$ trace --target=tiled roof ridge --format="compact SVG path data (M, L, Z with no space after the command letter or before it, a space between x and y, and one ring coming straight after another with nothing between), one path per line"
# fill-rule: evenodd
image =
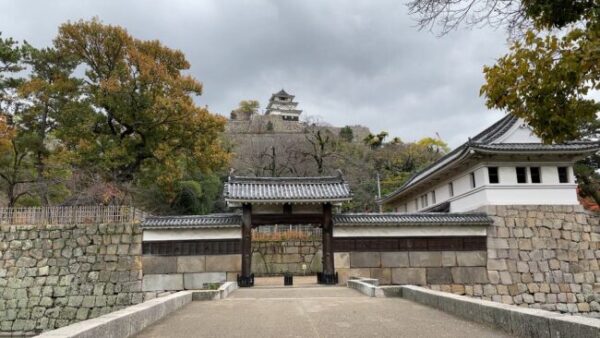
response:
M190 228L199 227L217 227L238 226L241 222L241 215L234 213L224 213L220 214L194 215L164 216L157 216L147 217L141 224L141 228L171 228L186 227Z
M345 225L362 225L366 224L381 225L408 224L436 224L440 223L457 224L473 224L486 225L492 223L492 219L485 213L444 213L422 212L420 213L353 213L337 214L333 215L334 224Z
M482 132L471 138L473 141L478 142L481 138L481 142L485 143L489 143L498 138L504 135L514 124L518 122L519 118L511 114L507 114L507 115Z
M537 150L552 150L552 146L557 150L570 150L574 151L579 149L567 148L570 146L580 146L584 149L591 148L595 145L600 146L599 142L574 141L553 145L546 145L534 143L491 143L495 140L501 137L509 131L520 119L512 114L508 114L487 128L453 150L414 174L410 176L408 180L397 189L378 200L378 204L393 198L411 186L427 178L431 173L422 177L418 177L449 159L451 160L439 168L443 168L460 156L466 151L471 148L475 148L490 150L502 150L507 151L511 150L511 146L520 150L526 151L530 148L534 151ZM527 145L531 146L525 147Z
M296 177L292 176L284 177L266 177L262 176L258 177L248 176L241 176L233 175L229 176L228 184L243 183L270 184L275 183L285 183L300 184L304 183L309 184L320 184L341 183L345 182L344 178L340 171L338 171L338 174L334 176L333 175L327 176Z

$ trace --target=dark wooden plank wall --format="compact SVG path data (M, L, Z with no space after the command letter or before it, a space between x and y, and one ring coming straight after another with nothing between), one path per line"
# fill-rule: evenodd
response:
M469 251L486 250L486 237L416 237L412 238L402 237L395 238L385 237L361 238L358 237L354 238L334 238L334 252L365 252L363 251L378 252L409 251Z
M142 246L142 251L143 255L172 256L205 255L216 255L237 254L241 254L241 239L225 239L223 240L195 240L173 241L144 242Z
M404 237L398 238L333 238L333 252L359 252L363 251L378 252L409 251L469 251L486 250L486 237L450 237L408 238ZM241 239L227 239L225 240L197 240L143 242L143 255L171 256L204 255L241 254Z

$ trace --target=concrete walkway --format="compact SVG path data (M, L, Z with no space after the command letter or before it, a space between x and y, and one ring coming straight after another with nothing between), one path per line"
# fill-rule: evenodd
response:
M398 298L369 298L352 289L340 287L276 288L257 287L245 289L238 289L225 300L205 302L193 302L170 316L141 332L137 337L374 337L509 337L502 332L448 315L440 311Z

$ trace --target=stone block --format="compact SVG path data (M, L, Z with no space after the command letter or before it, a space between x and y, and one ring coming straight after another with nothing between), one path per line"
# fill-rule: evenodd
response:
M161 256L142 256L142 268L144 274L160 274L177 273L177 256L167 256L169 257Z
M370 270L370 274L371 278L377 279L379 281L379 285L387 285L391 284L391 269L389 268L371 268Z
M148 274L143 276L142 287L142 291L171 291L182 290L184 289L183 278L183 274Z
M202 273L187 273L183 274L183 283L184 289L200 289L204 288L206 284L213 283L223 283L227 281L227 276L226 272L204 272Z
M206 256L178 256L177 259L177 273L196 272L204 272L205 270Z
M351 268L377 268L381 266L381 258L379 252L350 252L350 260Z
M255 273L257 275L263 275L273 271L269 271L269 265L265 260L263 254L259 252L254 252L252 255L251 267L251 271Z
M349 280L353 278L360 278L358 277L366 278L370 278L371 274L370 269L366 268L359 268L341 269L337 269L336 267L336 271L338 274L338 283L344 285Z
M392 268L392 284L404 284L425 285L427 284L426 277L426 268Z
M349 279L349 270L351 269L345 268L337 268L336 266L336 272L338 275L338 284L343 285L345 285Z
M456 256L456 252L452 251L443 251L442 254L442 266L447 267L457 266Z
M350 253L346 252L337 252L335 253L334 254L334 264L335 268L350 268Z
M452 284L452 276L450 268L426 268L426 276L427 284Z
M241 271L241 255L237 254L232 255L212 255L206 256L206 272L218 272L237 271Z
M488 282L487 269L483 267L455 267L451 268L451 272L454 283L463 284L482 284Z
M460 252L456 252L457 262L458 266L468 267L479 266L486 266L487 255L485 251L470 251Z
M242 271L238 271L234 272L227 272L227 277L226 275L227 281L229 281L237 282L237 275L242 273L240 272Z
M408 252L381 252L381 266L384 268L407 267L409 267L409 261Z
M442 267L442 252L410 252L409 255L410 267Z
M322 252L320 251L318 251L313 257L310 263L310 272L311 270L314 274L315 273L318 271L322 271Z

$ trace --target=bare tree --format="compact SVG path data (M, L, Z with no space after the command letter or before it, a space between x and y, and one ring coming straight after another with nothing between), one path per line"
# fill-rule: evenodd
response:
M425 29L433 31L437 31L439 35L444 35L458 28L461 24L465 24L469 26L479 26L488 25L494 27L506 26L512 36L530 25L530 23L526 16L521 0L411 0L408 4L409 13L417 16L417 24L420 29Z
M325 161L329 158L335 156L335 142L336 144L335 136L327 129L318 126L308 127L305 138L309 146L302 154L312 159L316 165L317 169L317 174L322 175L325 171Z

